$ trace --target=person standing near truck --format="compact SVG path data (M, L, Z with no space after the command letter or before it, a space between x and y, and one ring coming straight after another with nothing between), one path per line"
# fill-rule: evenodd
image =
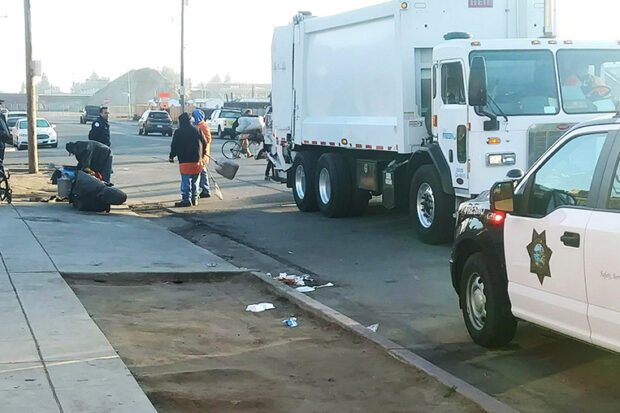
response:
M109 147L111 147L110 133L108 120L109 116L109 111L108 107L100 107L99 113L99 117L92 123L90 131L88 137L89 140L97 141Z
M198 182L199 176L204 167L203 161L206 156L206 148L204 144L204 138L198 129L191 125L189 114L184 112L179 117L179 128L175 130L171 144L171 148L169 156L169 162L173 163L175 157L178 158L181 177L181 192L182 200L175 203L175 207L187 207L198 204Z
M204 161L204 165L203 169L200 173L199 184L200 193L199 198L210 198L210 190L208 173L207 168L210 158L212 137L208 126L205 121L204 113L199 108L195 108L192 114L193 122L196 127L203 135L206 154Z

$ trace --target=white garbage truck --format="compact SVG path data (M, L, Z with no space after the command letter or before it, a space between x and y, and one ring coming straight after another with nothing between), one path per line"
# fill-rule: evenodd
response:
M414 229L424 243L441 243L453 238L455 212L458 205L489 189L493 183L527 168L574 123L616 112L615 97L620 95L620 46L618 42L580 42L553 38L554 10L550 0L417 0L389 2L328 17L313 17L308 11L297 14L289 25L275 28L272 46L272 128L276 166L292 191L297 207L302 211L320 211L328 218L363 214L372 196L379 196L386 208L409 207Z

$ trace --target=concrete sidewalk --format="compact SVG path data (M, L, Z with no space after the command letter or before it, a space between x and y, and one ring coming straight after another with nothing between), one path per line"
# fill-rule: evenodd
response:
M4 238L0 251L0 309L2 316L0 324L0 412L151 412L155 410L125 365L60 274L130 274L149 276L160 273L195 273L200 276L210 272L240 272L237 268L203 249L125 210L115 211L110 214L89 214L77 212L64 204L31 204L11 205L1 204L0 209L0 228Z

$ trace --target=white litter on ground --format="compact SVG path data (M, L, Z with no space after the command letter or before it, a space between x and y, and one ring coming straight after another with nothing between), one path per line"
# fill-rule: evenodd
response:
M245 308L247 312L255 312L253 313L262 312L268 310L275 309L275 306L271 303L260 303L258 304L249 305Z

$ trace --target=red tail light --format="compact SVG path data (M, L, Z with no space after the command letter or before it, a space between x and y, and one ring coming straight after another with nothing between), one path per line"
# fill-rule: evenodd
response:
M504 223L505 219L505 214L506 213L497 211L498 212L491 212L489 215L489 221L494 225L501 225Z

